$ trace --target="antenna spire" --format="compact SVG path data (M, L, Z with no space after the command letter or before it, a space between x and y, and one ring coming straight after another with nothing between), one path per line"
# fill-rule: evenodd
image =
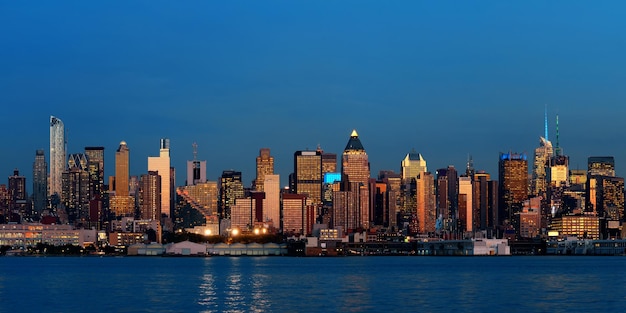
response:
M198 146L196 142L193 142L192 146L193 150L193 160L196 161L197 159L197 148Z
M543 118L544 138L549 141L548 136L548 104L546 104L546 107L543 113Z

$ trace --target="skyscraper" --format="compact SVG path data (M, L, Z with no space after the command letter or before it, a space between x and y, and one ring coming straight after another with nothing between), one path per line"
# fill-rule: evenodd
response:
M462 176L458 178L459 192L459 218L461 225L461 230L469 232L473 232L474 223L473 196L473 185L472 178L467 176Z
M261 148L259 154L259 155L256 159L256 178L254 182L255 190L258 191L264 191L264 179L265 175L269 175L274 174L274 157L270 155L270 148Z
M341 170L343 177L346 177L349 183L355 183L359 184L360 196L359 213L359 226L369 230L370 217L369 214L370 210L369 195L370 166L368 156L360 140L357 131L353 130L342 155L342 168ZM352 192L356 191L355 188L350 187Z
M531 188L531 194L537 196L541 195L545 195L547 188L547 178L548 174L546 169L549 167L549 161L553 154L552 143L545 138L540 136L540 146L535 149L533 165Z
M310 204L320 204L322 197L322 154L318 151L296 151L294 154L294 187L295 193L308 196L307 202Z
M69 221L78 225L83 225L89 220L89 202L90 198L89 191L89 183L88 162L85 154L69 154L67 170L63 174L61 199L67 210Z
M8 176L8 190L9 202L8 207L12 212L17 214L21 217L28 217L29 213L25 211L27 204L26 181L24 176L20 175L18 169L15 169L12 176ZM19 221L12 218L11 222L17 222Z
M528 198L528 172L527 157L525 154L511 153L501 153L499 161L499 207L500 205L498 217L500 225L508 224L515 225L515 214L521 211L523 202Z
M90 199L101 199L102 194L104 191L104 147L85 147L85 155L87 156L89 177L90 191Z
M598 156L594 157L588 157L588 177L593 176L615 176L615 164L614 157L610 156Z
M164 138L160 140L160 152L158 157L148 157L148 171L156 171L161 177L161 213L166 215L171 218L171 197L172 193L171 186L170 150L169 139Z
M111 212L118 216L134 216L135 201L129 192L130 187L129 180L129 159L130 151L125 141L122 141L116 152L115 161L115 176L110 188L115 191L115 195L110 198L110 206Z
M33 208L35 212L40 215L47 206L47 183L48 179L47 170L47 164L44 153L44 150L37 150L36 153L35 160L33 164Z
M62 191L62 175L65 169L66 151L66 142L63 122L58 118L52 115L50 118L50 190L50 195L56 194L60 195Z
M436 213L436 203L434 191L434 178L432 174L428 172L421 172L415 181L416 185L416 211L419 227L419 232L424 234L433 232L435 231Z
M187 176L186 185L190 186L195 185L199 183L203 183L207 181L206 174L206 161L197 160L197 144L193 142L193 151L194 157L192 161L187 161Z
M265 197L263 206L264 210L263 222L271 222L274 228L280 228L280 176L277 174L266 174L264 178L264 187Z
M161 216L161 178L157 171L150 171L146 174L141 175L139 186L139 200L140 218L145 219L159 221Z
M426 161L421 154L417 153L413 148L404 158L401 163L401 169L402 179L404 183L410 182L410 179L416 178L420 173L427 171Z
M241 172L229 170L222 173L219 186L220 190L219 213L223 219L231 219L231 208L235 203L235 199L244 199L244 190L242 180Z

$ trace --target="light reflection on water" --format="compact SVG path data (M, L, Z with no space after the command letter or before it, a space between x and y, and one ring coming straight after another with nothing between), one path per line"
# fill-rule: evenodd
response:
M335 258L241 257L185 258L69 258L0 258L0 312L11 311L19 307L20 311L73 312L95 311L134 312L354 312L379 311L391 312L508 311L551 312L587 311L621 311L626 304L626 295L621 288L626 282L626 275L619 274L626 264L625 257L357 257Z

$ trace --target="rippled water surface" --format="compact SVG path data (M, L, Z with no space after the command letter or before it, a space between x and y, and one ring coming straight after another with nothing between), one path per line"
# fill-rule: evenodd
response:
M251 257L175 258L144 257L0 257L0 311L5 312L225 312L355 312L376 311L399 312L484 312L488 310L519 312L595 312L599 311L620 312L626 310L626 290L625 257L361 257L327 258Z

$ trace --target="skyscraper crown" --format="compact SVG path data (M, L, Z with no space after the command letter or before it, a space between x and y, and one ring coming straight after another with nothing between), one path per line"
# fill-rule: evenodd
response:
M359 139L358 134L354 129L351 134L351 136L348 142L344 151L365 151L364 147Z

